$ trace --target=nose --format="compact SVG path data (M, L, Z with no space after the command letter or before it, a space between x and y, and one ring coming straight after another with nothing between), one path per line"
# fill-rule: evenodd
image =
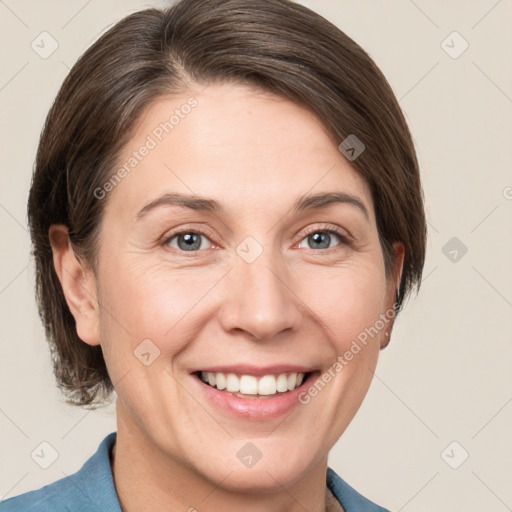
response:
M274 339L281 333L298 329L303 316L300 306L302 302L293 291L293 284L284 263L278 265L275 259L262 255L255 262L248 263L240 259L228 275L229 279L225 284L226 288L226 299L223 305L220 321L226 332L242 331L259 340L265 340Z

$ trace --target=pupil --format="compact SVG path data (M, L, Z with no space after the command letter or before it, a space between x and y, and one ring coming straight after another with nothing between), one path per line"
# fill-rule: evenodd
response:
M311 237L314 241L317 244L320 244L321 246L320 248L327 248L329 247L330 239L330 235L327 233L314 233ZM318 245L317 246L316 248L319 248Z
M198 234L194 233L188 233L181 235L179 238L179 242L184 240L185 244L184 247L180 246L181 249L188 250L198 249L200 246L201 242L200 237Z

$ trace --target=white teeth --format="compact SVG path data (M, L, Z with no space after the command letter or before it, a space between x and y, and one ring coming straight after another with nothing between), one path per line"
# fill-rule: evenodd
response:
M277 390L277 385L275 377L272 375L268 375L261 378L258 383L258 394L263 395L269 395L276 394Z
M226 377L225 375L221 373L217 373L216 376L216 385L217 389L222 390L226 388Z
M288 382L288 378L286 374L280 374L277 379L276 383L277 391L280 392L284 392L288 391L288 387L287 382Z
M258 394L258 381L255 376L246 375L242 375L240 379L240 392L244 394Z
M227 374L226 379L226 390L230 392L239 392L240 388L240 381L238 377L234 374L229 373L231 374Z
M298 387L302 384L305 374L303 373L284 373L277 375L266 375L260 378L250 375L241 375L240 377L232 373L225 374L220 372L215 373L211 372L200 372L200 377L204 382L217 389L235 393L239 392L246 395L273 395L279 392L285 392L290 391Z
M292 390L296 388L297 375L296 373L292 373L288 375L287 384L288 390Z

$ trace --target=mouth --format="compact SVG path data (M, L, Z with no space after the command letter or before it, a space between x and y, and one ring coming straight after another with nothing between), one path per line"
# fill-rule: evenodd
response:
M268 399L288 394L302 386L308 381L314 372L284 372L259 376L251 374L240 374L228 372L200 371L193 372L193 375L207 385L217 390L242 399Z
M303 403L300 399L305 390L316 377L320 376L320 370L309 366L289 364L276 364L264 366L259 366L252 364L239 363L235 365L221 366L198 367L189 369L189 374L192 380L192 388L197 390L197 395L205 399L218 414L238 419L256 421L266 421L281 418L291 413L295 409L303 408Z

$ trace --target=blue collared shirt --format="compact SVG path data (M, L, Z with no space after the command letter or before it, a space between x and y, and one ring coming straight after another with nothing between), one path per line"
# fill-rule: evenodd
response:
M96 451L77 472L36 490L27 492L0 502L0 512L122 512L115 488L109 458L111 449L116 439L117 432L112 432L105 437ZM326 478L327 486L342 505L346 512L390 512L385 509L376 505L358 493L336 474L332 469L328 467Z

